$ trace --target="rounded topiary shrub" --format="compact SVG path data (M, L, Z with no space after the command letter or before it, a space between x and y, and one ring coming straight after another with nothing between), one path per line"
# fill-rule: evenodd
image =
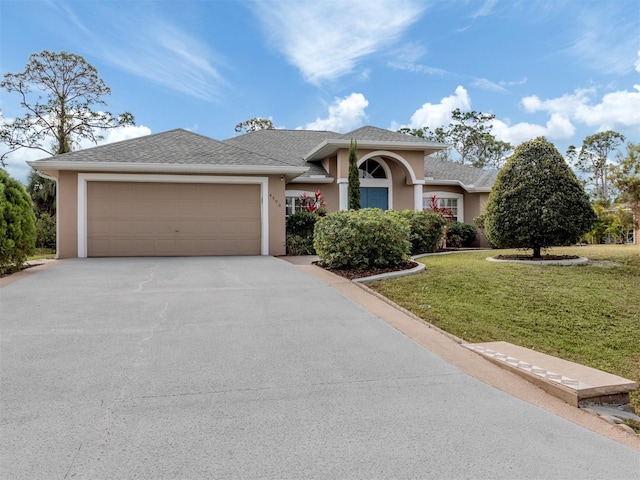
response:
M450 222L447 226L447 246L456 248L463 247L472 247L475 241L477 234L477 228L473 225L460 222Z
M34 253L36 239L35 218L31 201L22 184L8 175L6 171L0 168L0 273L8 273L17 271L26 260L28 256Z
M433 212L423 211L405 210L397 213L409 222L410 229L409 240L411 244L411 254L416 255L424 253L428 253L436 251L441 240L446 222L441 216Z
M519 145L499 173L488 200L484 222L487 236L491 243L503 248L513 248L532 249L534 258L541 258L541 249L553 246L570 244L576 242L585 233L591 230L596 218L584 188L555 146L542 136Z
M314 247L319 257L319 261L324 267L339 269L362 269L387 267L401 264L407 260L411 245L408 239L410 231L409 222L404 218L396 213L377 209L362 209L356 210L334 212L318 220L315 227L314 240Z

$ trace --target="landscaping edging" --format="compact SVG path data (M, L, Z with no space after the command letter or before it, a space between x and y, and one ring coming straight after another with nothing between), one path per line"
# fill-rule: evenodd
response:
M540 265L544 266L548 265L559 266L566 266L581 265L589 263L589 259L585 257L579 257L575 259L555 260L541 260L537 261L533 260L520 260L500 259L493 257L487 257L486 261L494 262L511 263L516 263L530 265Z

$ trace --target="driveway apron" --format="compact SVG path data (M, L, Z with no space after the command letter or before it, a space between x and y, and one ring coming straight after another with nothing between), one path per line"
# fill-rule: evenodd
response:
M638 478L640 453L473 379L421 347L326 284L286 262L269 257L82 259L67 261L0 289L0 363L1 371L0 478L9 479L121 479L292 478Z

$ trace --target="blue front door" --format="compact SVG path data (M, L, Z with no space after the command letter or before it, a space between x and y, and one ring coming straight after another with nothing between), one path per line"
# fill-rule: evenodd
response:
M384 187L360 187L361 204L361 208L379 208L383 210L388 210L388 188Z

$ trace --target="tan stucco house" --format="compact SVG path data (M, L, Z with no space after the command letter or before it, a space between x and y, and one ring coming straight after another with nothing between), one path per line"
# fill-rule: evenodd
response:
M343 134L327 131L281 130L261 130L220 141L180 129L105 145L34 161L27 162L42 175L57 180L58 258L118 256L265 255L285 255L285 218L295 211L301 194L322 190L328 212L348 208L348 151L352 139L357 141L363 207L423 210L434 194L439 203L452 209L459 221L470 222L482 212L496 174L429 156L448 146L399 133L368 126Z

